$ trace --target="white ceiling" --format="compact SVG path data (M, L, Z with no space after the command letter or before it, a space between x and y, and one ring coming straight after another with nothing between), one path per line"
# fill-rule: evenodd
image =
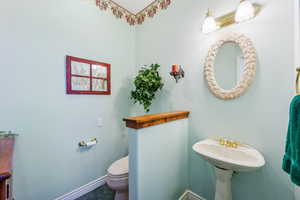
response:
M146 7L153 2L155 1L153 0L112 0L117 3L131 12L135 14L136 14L140 11L144 9Z

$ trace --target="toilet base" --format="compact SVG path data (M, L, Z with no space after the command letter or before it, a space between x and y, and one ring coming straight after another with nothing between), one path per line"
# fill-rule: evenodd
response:
M116 191L116 192L114 200L128 200L129 198L128 190L124 190L122 191Z
M128 177L120 178L114 178L110 176L108 176L107 183L108 187L115 191L115 196L114 200L129 200L128 183Z

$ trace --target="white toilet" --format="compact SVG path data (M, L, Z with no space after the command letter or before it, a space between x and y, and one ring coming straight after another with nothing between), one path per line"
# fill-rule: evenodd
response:
M115 200L127 200L129 199L128 190L128 181L129 171L128 156L114 162L109 168L107 171L108 173L107 181L107 185L113 190L115 190L116 194L115 195Z

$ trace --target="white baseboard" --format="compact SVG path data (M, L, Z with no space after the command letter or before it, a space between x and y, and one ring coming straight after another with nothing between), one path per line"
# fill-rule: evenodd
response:
M106 175L104 176L99 178L93 181L70 192L55 199L53 200L74 200L88 193L105 184L107 176Z
M178 199L180 200L206 200L206 199L189 190L186 190L183 195Z

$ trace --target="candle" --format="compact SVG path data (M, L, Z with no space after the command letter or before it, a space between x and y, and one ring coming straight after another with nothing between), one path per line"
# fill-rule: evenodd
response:
M179 72L179 66L177 65L172 65L172 72Z

